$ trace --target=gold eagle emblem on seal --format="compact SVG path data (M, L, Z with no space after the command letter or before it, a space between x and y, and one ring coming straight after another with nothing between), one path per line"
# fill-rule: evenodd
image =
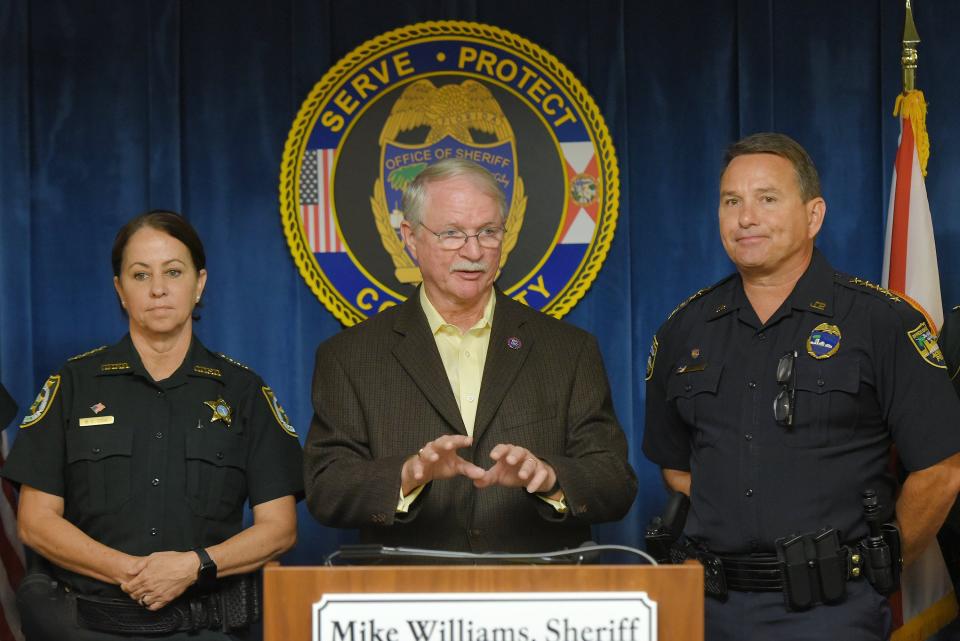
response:
M379 237L394 266L396 279L403 283L417 284L422 280L419 268L404 247L400 234L400 199L404 190L431 162L447 157L463 157L476 161L492 172L506 193L509 209L499 268L503 267L516 244L523 225L527 202L523 181L516 171L516 139L512 128L499 103L487 87L474 80L436 86L430 79L421 79L410 84L395 101L380 133L380 176L375 181L370 202ZM422 140L412 142L409 136L419 134Z

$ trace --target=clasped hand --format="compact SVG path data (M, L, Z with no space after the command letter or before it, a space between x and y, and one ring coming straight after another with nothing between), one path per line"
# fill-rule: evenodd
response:
M200 560L194 552L179 552L165 551L151 554L145 557L135 557L133 563L125 570L129 578L121 583L121 589L142 606L152 611L160 610L183 593L196 579Z
M472 480L475 487L482 488L491 486L514 487L523 487L530 493L547 491L556 484L556 473L550 465L541 460L526 448L510 444L498 444L489 452L494 464L486 470L464 459L458 454L458 450L472 445L472 437L461 435L444 435L426 444L417 453L406 460L401 472L402 489L406 495L414 488L432 481L464 476Z

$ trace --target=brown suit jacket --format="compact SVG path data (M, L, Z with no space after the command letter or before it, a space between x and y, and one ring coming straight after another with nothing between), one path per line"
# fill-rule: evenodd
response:
M314 414L305 446L305 479L308 507L320 522L333 527L358 528L363 542L479 552L490 551L528 552L575 546L590 539L590 524L619 519L630 509L637 489L636 477L627 460L627 442L613 410L607 378L595 339L586 332L531 309L499 293L478 401L473 446L460 451L463 457L486 469L493 463L488 454L497 443L522 445L555 468L570 510L564 515L521 488L475 488L465 477L430 482L407 514L396 514L402 464L424 444L444 434L466 433L433 337L416 295L397 307L386 310L322 343L317 350L312 395ZM507 345L510 338L520 339L518 349Z

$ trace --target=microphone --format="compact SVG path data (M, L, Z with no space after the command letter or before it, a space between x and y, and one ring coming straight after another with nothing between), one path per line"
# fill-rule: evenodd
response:
M493 562L529 564L581 564L594 562L605 551L615 551L626 552L642 558L653 565L658 565L657 561L647 553L632 547L617 545L601 545L591 541L586 541L575 548L533 553L520 553L488 552L478 553L436 549L384 546L377 544L345 544L325 558L324 565L330 566L334 565L334 560L368 562L388 561L393 558L471 561L477 564Z

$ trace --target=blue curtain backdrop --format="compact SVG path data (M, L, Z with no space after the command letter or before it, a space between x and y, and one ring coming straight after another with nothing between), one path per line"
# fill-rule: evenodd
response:
M126 329L112 290L108 253L114 233L127 218L151 207L185 211L207 243L210 279L199 334L207 344L249 364L272 385L303 436L310 419L309 391L315 345L341 328L299 277L281 230L278 202L279 165L285 138L301 103L329 67L356 46L390 29L425 20L460 19L493 24L522 35L554 54L584 83L602 110L616 144L622 176L621 214L611 252L593 287L566 319L598 335L642 490L625 520L598 529L597 541L639 545L644 524L664 502L658 472L639 452L644 425L644 368L652 333L680 300L732 270L715 233L717 171L723 148L734 139L757 130L780 130L797 138L809 149L822 174L828 213L819 244L838 269L880 280L884 219L899 124L890 111L901 86L899 61L904 5L900 0L825 1L719 0L674 3L619 0L431 0L388 3L371 0L102 0L0 0L0 377L22 407L28 407L43 380L69 356L118 339ZM960 179L960 91L955 68L960 56L960 4L952 0L916 0L914 13L921 37L919 85L927 94L933 147L927 183L936 231L945 304L960 304ZM300 540L286 562L314 563L348 536L319 526L301 510Z

